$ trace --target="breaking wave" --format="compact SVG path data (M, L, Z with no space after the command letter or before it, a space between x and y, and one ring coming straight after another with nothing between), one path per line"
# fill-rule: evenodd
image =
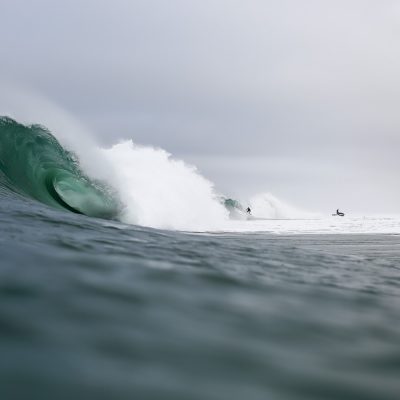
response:
M50 132L45 128L39 125L26 126L6 117L1 117L0 122L0 181L3 185L14 191L37 200L43 203L60 209L64 209L94 217L109 218L114 218L120 213L120 206L117 198L110 188L102 182L91 179L84 174L75 155L64 149Z
M94 217L119 220L128 223L157 228L196 231L228 229L229 220L248 220L272 218L298 218L310 216L282 202L270 194L258 195L243 203L223 196L217 193L212 183L201 175L196 168L172 157L169 153L162 149L138 145L130 141L121 142L107 149L87 149L87 157L85 157L85 145L74 144L79 150L79 156L63 147L48 129L40 125L23 125L8 117L1 117L0 122L0 184L8 189L39 201L50 206ZM94 172L102 169L108 172L99 179ZM252 211L250 216L245 210L249 205Z

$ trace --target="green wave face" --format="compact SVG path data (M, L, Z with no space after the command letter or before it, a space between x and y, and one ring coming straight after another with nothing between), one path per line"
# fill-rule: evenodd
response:
M51 206L95 217L106 218L114 218L119 214L120 205L113 191L103 183L90 179L82 173L76 157L61 146L54 136L45 128L39 125L24 126L7 117L0 117L0 183L15 191Z
M224 206L229 210L227 211L233 211L235 210L244 211L244 209L242 205L236 200L229 198L224 198L223 201Z

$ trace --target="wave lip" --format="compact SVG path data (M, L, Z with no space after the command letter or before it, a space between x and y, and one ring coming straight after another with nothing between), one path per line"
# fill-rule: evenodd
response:
M53 207L59 208L94 217L107 218L114 218L119 214L120 205L114 192L102 182L90 179L82 171L74 154L64 149L50 132L41 125L23 125L7 117L0 117L0 183L9 189Z

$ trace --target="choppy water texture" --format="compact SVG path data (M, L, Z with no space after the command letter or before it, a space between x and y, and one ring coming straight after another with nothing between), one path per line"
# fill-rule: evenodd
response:
M280 233L188 233L158 230L88 217L51 204L41 204L2 178L0 189L0 399L139 399L208 400L323 399L399 399L400 388L400 236L395 234L312 234L316 221L262 221L263 227L274 226ZM292 226L307 226L307 234L284 234L285 225L292 232ZM395 232L399 225L397 220L381 221ZM342 220L334 219L335 232Z

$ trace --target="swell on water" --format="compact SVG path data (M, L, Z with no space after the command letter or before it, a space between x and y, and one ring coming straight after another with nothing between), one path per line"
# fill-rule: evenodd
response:
M195 167L174 158L163 149L137 145L131 141L124 141L106 149L96 148L85 141L73 143L75 149L79 149L79 160L76 151L72 152L64 148L48 129L40 125L23 125L8 117L0 117L0 185L21 194L53 207L100 218L117 219L123 222L156 228L195 231L219 231L229 229L230 220L247 220L275 218L301 218L310 216L282 202L270 194L261 194L241 203L218 194L210 181L203 177ZM248 205L252 210L251 216L245 212Z

